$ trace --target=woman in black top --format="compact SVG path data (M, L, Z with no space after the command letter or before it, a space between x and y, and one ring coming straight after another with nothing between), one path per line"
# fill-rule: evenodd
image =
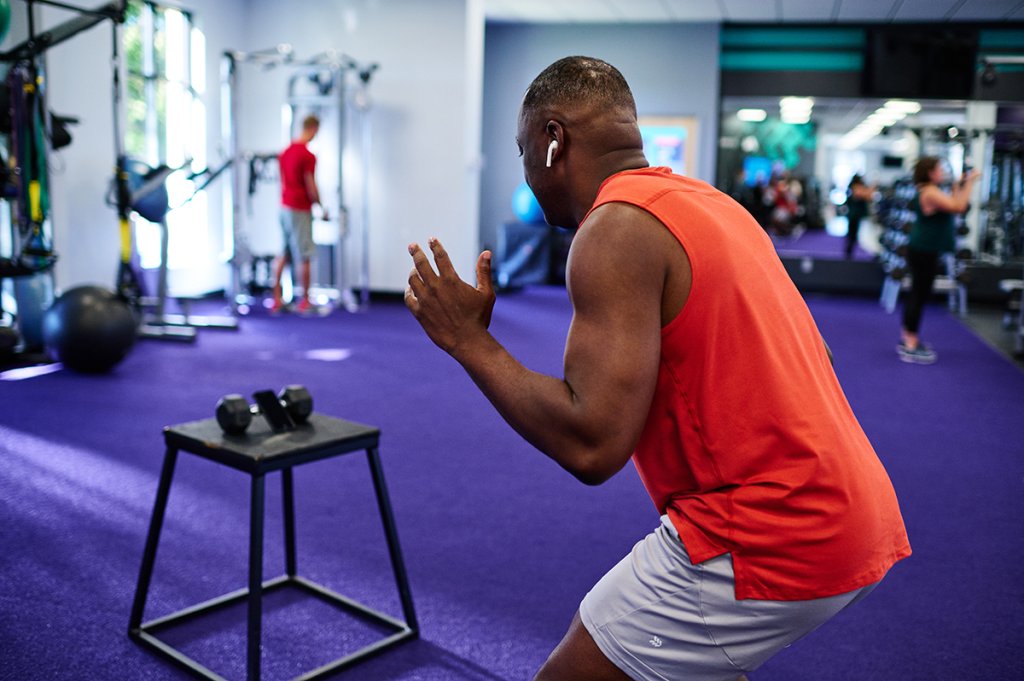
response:
M918 192L910 205L916 216L910 235L906 260L912 279L912 286L903 307L901 342L897 349L900 359L908 363L931 364L937 360L936 353L920 341L918 333L924 305L931 295L938 268L940 253L950 252L955 249L954 215L966 212L973 184L980 174L976 171L970 172L954 184L951 193L947 193L938 186L946 180L946 172L938 157L922 157L915 166L913 177Z

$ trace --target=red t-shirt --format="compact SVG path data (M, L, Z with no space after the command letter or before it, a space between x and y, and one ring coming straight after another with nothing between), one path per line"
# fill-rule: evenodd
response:
M781 263L768 236L743 207L706 183L674 175L665 167L617 173L602 184L594 207L613 201L639 206L662 221L684 248L692 267L692 289L682 312L661 330L661 356L655 395L633 461L658 511L668 514L695 564L731 551L737 599L803 600L841 594L878 581L894 563L912 553L892 484L844 396L808 308Z
M305 178L307 174L312 175L315 171L316 159L303 142L292 142L279 156L279 169L282 192L282 205L295 210L311 210L312 204Z

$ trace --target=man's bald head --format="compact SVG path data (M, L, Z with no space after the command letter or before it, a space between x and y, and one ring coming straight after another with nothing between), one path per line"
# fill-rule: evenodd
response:
M636 106L628 84L620 72L613 66L599 59L581 56L571 56L556 61L539 74L529 86L522 104L522 114L528 116L542 110L571 108L624 109L636 117Z
M558 60L539 74L527 90L520 109L516 139L522 155L524 176L545 213L546 220L553 225L575 228L592 205L601 182L615 172L648 166L643 150L643 142L637 122L636 106L628 84L616 68L597 58L574 56Z

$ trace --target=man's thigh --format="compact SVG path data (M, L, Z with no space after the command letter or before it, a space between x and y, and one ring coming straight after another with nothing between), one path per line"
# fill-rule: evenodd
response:
M731 555L727 554L693 566L682 543L667 520L654 532L636 544L631 553L603 577L580 604L580 619L601 652L630 678L641 680L734 681L744 673L754 670L781 649L815 629L871 588L825 599L809 601L736 601Z

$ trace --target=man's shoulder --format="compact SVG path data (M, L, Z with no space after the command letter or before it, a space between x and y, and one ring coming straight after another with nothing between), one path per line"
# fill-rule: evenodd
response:
M611 177L601 188L596 204L619 201L649 207L665 197L674 197L674 201L699 201L703 197L722 193L709 184L700 180L668 172L657 172L665 169L645 169L640 171L619 174Z
M298 141L292 141L281 153L282 155L287 154L307 155L306 154L312 155L306 144Z

